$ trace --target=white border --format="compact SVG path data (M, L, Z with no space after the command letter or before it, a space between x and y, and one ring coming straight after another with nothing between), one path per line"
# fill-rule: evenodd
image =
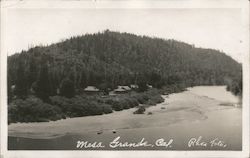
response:
M51 157L55 158L60 157L90 157L127 157L125 158L134 157L160 157L213 157L230 157L234 158L239 157L249 157L249 113L250 115L249 106L249 60L250 62L249 53L249 2L246 0L191 0L175 1L171 0L159 1L141 0L133 1L129 0L125 1L109 1L105 0L93 1L56 1L40 0L30 1L26 0L20 1L13 0L5 1L7 0L1 2L1 52L0 57L1 61L0 70L1 75L0 82L0 94L1 98L0 100L1 108L0 106L1 118L1 148L0 152L6 157L22 158L33 157L39 158L46 157ZM5 37L5 23L7 10L14 8L35 9L50 8L54 9L59 8L69 9L76 8L134 8L176 8L242 8L242 16L245 28L244 47L244 53L246 53L243 63L243 105L243 151L45 151L47 150L39 151L30 150L22 151L8 151L7 148L7 85L6 75L7 61L7 56L4 37Z

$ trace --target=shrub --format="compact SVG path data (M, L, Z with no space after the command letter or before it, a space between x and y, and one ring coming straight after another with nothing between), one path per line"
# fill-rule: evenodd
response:
M120 98L116 97L109 97L111 98L106 98L104 102L106 103L104 104L108 104L111 105L112 109L116 111L120 111L123 110L124 106L121 104L123 104Z
M69 109L72 103L72 101L68 98L60 96L52 96L54 97L50 97L51 104L54 105L58 106L64 114L67 114L68 113L70 109Z
M45 103L40 99L35 97L28 97L28 98L24 100L20 99L14 100L8 107L8 111L9 123L16 122L38 122L52 120L56 120L61 119L62 115L62 113L59 107L50 105L51 104Z
M67 98L59 96L53 96L55 97L51 97L51 102L61 108L65 115L69 117L77 117L95 115L100 115L104 113L111 113L112 111L111 105L108 105L94 97L78 96L77 96L73 98Z
M119 102L120 105L121 103L122 108L125 109L129 109L130 108L128 99L124 98L121 98Z
M144 106L139 106L139 108L133 113L136 114L144 114L144 113L146 110Z
M139 105L138 101L134 98L126 98L126 100L130 108L131 108L135 107Z
M17 113L18 115L18 110L17 105L13 104L10 104L8 107L8 124L12 123L16 123L18 120L18 116ZM19 100L21 100L20 98Z
M180 92L185 91L185 86L181 84L171 84L173 85L169 85L162 88L162 92L165 94L177 93Z
M155 105L160 103L164 101L164 99L159 95L154 95L156 96L151 96L149 100L148 100L146 104L151 105Z
M153 113L152 112L148 112L148 115L152 115Z
M113 112L112 109L111 105L105 104L102 105L104 114L112 113Z
M123 106L118 102L114 102L116 103L112 105L112 109L116 111L119 111L123 110Z
M145 94L137 94L132 97L134 98L141 104L147 103L145 102L149 99L148 98Z
M95 101L87 101L85 105L85 111L86 109L87 115L102 115L103 113L103 108L102 104L99 103ZM84 107L84 104L82 104L83 105Z

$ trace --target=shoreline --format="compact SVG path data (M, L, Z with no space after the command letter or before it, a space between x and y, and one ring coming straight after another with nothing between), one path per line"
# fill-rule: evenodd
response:
M61 137L49 138L34 138L14 137L10 136L8 139L9 144L11 141L14 145L8 145L9 150L76 150L226 150L242 150L241 128L241 124L238 124L238 131L233 130L234 128L227 122L232 120L222 119L220 117L220 113L227 111L231 115L236 111L241 112L240 109L234 108L230 109L221 109L221 111L209 112L208 117L212 116L216 116L212 120L208 119L189 122L183 121L171 124L165 127L145 128L129 129L117 130L117 134L114 134L110 131L105 131L102 135L98 135L92 132L80 133L67 133ZM110 142L116 139L117 137L121 138L120 142L127 142L131 143L139 141L142 139L152 144L158 140L163 139L167 141L169 140L173 140L173 144L171 148L159 147L148 148L148 147L133 148L125 147L119 147L114 149L109 147ZM202 147L198 146L188 147L188 142L192 139L199 139L201 136L202 140L208 143L212 140L221 140L227 146L223 148L219 147ZM87 148L86 147L80 148L76 147L76 141L90 142L89 143L100 142L106 147L102 148L93 148L95 147ZM214 121L219 120L224 123L218 125L214 124ZM212 121L213 125L208 129L206 128ZM217 114L215 115L209 115L211 114ZM18 143L23 142L20 144Z
M175 125L182 124L182 122L188 122L190 125L194 122L203 122L210 118L208 113L215 112L221 110L226 110L236 108L229 106L220 106L224 102L214 99L200 96L192 93L188 90L180 93L175 93L168 95L163 95L164 99L164 102L156 105L148 107L145 114L133 114L136 108L127 109L127 110L118 111L108 114L103 115L89 116L73 118L69 118L61 120L50 122L32 123L18 123L12 124L8 126L8 131L9 137L18 137L36 139L51 139L55 138L62 137L68 134L84 134L91 133L96 134L97 131L108 131L117 130L118 132L123 130L130 129L136 130L141 129L162 127L167 127ZM206 106L196 105L197 100L201 104L206 104ZM124 121L116 120L120 117L124 117ZM152 112L152 115L147 115L148 112ZM109 124L109 121L113 121L112 125ZM159 120L159 123L155 123L155 120ZM144 123L148 121L149 125L146 123ZM180 98L186 98L181 100ZM166 107L163 110L162 107ZM164 119L166 121L161 121Z

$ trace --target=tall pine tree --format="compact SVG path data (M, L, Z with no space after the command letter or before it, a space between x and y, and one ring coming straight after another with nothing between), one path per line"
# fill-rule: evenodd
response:
M28 87L27 74L25 72L25 68L22 62L19 62L18 65L17 71L17 75L15 87L15 92L14 92L17 97L20 98L24 99L28 94Z
M74 97L75 93L75 89L74 82L70 79L67 78L63 80L61 85L60 88L60 95L64 96L69 98Z
M44 101L47 102L49 101L49 97L52 92L51 84L49 79L48 68L48 64L45 64L41 69L39 74L38 79L36 83L35 94Z

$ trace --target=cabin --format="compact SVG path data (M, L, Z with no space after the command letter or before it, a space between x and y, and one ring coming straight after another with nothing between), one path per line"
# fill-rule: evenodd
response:
M138 89L139 87L139 86L135 84L132 84L130 85L131 89Z
M84 89L84 93L92 95L93 94L100 94L101 92L99 89L94 86L88 86Z
M150 89L154 87L153 86L148 84L147 83L147 87Z
M127 93L131 91L131 88L128 86L118 86L118 88L116 89L114 89L113 93L116 94L122 94ZM111 91L111 93L112 93L112 92Z

